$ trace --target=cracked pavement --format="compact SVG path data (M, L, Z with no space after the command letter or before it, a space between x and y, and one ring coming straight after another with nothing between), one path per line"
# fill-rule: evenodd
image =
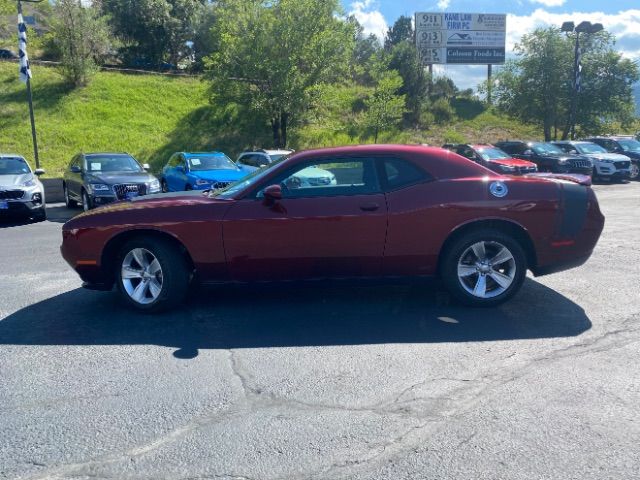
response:
M309 479L617 479L640 479L640 183L595 186L607 224L592 260L579 269L537 279L529 278L517 298L495 310L471 310L449 304L438 282L421 286L359 286L202 289L195 291L183 310L158 316L139 315L120 305L115 294L81 290L79 280L59 256L60 222L68 212L57 207L51 221L40 224L0 225L0 452L0 479Z

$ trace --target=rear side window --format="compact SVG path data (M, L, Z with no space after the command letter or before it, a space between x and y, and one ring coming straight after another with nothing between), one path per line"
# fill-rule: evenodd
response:
M386 158L382 160L383 162L383 177L387 188L391 190L410 185L426 181L431 179L430 175L412 163L406 160L395 158Z

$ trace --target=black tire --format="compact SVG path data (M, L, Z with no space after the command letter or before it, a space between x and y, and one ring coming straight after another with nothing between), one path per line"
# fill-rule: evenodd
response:
M188 263L182 254L172 242L161 238L147 237L140 237L128 241L120 250L116 258L115 275L118 290L121 297L127 305L131 306L142 312L155 313L168 310L177 306L185 300L189 287L191 273ZM153 254L160 264L162 277L161 289L156 299L150 303L142 304L133 299L127 291L122 278L122 265L131 250L142 248Z
M82 195L82 207L84 211L88 211L92 209L93 205L89 196L85 190L82 190L81 197Z
M526 275L527 265L525 252L520 244L510 235L499 230L485 229L479 229L465 234L453 242L442 254L440 265L440 274L444 284L454 299L463 304L474 307L491 307L496 306L510 299L519 291ZM513 259L513 264L510 264L513 269L513 278L509 286L501 293L491 297L484 298L478 297L466 290L461 279L458 274L458 264L462 257L477 242L485 242L490 246L504 246L509 252ZM488 289L491 285L498 287L492 276L492 280L484 279ZM477 277L469 276L469 281L480 277L480 272Z
M165 180L163 179L161 182L161 192L165 193L169 192L168 186Z
M47 218L46 208L42 206L42 208L33 214L32 217L34 222L42 222L46 220Z
M185 191L190 191L192 190L192 186L188 184L186 184L185 189Z
M78 204L77 201L71 199L69 196L68 190L66 184L63 184L63 190L65 202L66 207L70 209L73 208L77 208Z
M633 181L640 181L640 163L636 162L632 162L631 167L631 171L630 180Z

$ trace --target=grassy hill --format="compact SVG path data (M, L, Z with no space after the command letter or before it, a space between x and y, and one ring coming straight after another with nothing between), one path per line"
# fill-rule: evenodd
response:
M211 106L208 101L207 84L196 78L180 78L152 75L129 75L107 72L100 72L86 89L68 89L55 68L35 66L34 71L33 90L41 163L50 177L59 174L74 154L80 151L127 151L158 170L172 152L183 150L222 150L233 158L243 149L252 145L270 146L268 128L246 122L240 126L224 108ZM539 137L539 132L534 128L481 109L467 108L463 105L457 108L459 119L455 124L434 127L427 131L402 131L381 136L384 142L441 144L446 141L495 141L499 139L522 137ZM33 161L31 137L25 86L19 82L16 63L0 62L0 152L18 153ZM300 129L292 134L292 148L298 149L352 143L366 143L368 139L354 138L334 134L318 122Z

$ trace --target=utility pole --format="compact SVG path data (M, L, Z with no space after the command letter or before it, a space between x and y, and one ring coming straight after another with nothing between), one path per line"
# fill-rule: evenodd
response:
M492 64L488 64L487 73L487 102L490 107L492 103Z

